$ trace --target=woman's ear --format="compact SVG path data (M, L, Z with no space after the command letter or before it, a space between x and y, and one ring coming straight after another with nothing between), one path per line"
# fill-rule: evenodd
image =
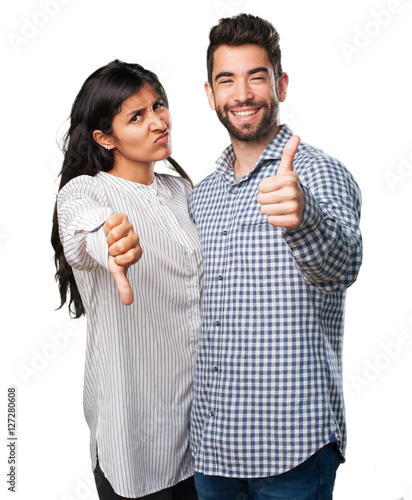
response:
M96 142L103 147L109 150L114 148L115 146L111 137L105 134L100 130L95 130L93 133L93 137Z

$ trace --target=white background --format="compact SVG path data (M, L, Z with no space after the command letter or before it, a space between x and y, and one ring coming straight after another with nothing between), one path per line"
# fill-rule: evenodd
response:
M0 494L2 498L56 500L97 500L91 473L88 445L89 432L81 410L85 343L85 320L71 320L66 309L54 311L59 304L50 238L51 220L62 156L55 140L66 130L71 105L84 80L92 71L116 58L139 63L157 72L167 91L173 120L174 156L196 183L214 170L214 162L228 142L228 135L208 106L203 87L206 77L205 58L209 29L221 18L245 11L269 19L280 32L284 71L290 76L289 96L281 109L282 117L304 141L319 147L344 162L361 185L363 196L364 263L357 283L348 291L344 351L344 380L348 425L347 461L338 471L335 500L394 500L412 498L411 417L412 346L411 259L412 114L411 93L412 11L408 0L287 1L267 0L138 1L21 0L4 4L1 19L2 81L1 104L0 262L1 268L1 374L0 415L1 459ZM18 486L16 494L7 491L7 387L18 387Z

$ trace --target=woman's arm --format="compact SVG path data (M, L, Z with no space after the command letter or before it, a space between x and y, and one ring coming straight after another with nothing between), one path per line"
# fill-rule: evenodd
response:
M88 176L79 176L71 181L59 192L57 202L59 233L67 262L74 268L83 271L92 272L103 266L113 275L123 302L128 306L133 300L133 295L126 275L128 267L138 261L142 254L138 236L135 232L126 214L114 214L107 201L104 191L100 188L95 178Z

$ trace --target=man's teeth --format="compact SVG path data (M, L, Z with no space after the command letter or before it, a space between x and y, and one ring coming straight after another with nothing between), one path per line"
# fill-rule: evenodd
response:
M259 111L257 110L251 110L247 111L244 111L232 112L236 115L234 116L241 116L239 117L253 115L257 113Z

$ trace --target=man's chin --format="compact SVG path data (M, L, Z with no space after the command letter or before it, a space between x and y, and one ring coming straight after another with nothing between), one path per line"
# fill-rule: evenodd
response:
M230 128L226 127L231 137L239 141L245 142L249 142L256 141L267 138L271 135L271 128L267 128L263 129L261 127L256 129L257 128L250 128L242 127L242 130L235 127Z
M244 125L240 127L233 124L230 120L225 118L220 120L223 125L227 130L230 136L235 139L239 141L243 141L248 142L255 140L256 135L258 131L255 126L254 128L247 125Z
M229 117L225 116L225 117L218 115L219 119L223 125L227 130L230 136L238 141L245 142L249 142L256 141L268 138L272 133L273 124L265 123L259 122L261 123L253 125L248 124L244 124L239 126L238 124L233 124Z
M256 141L259 137L255 134L241 134L237 131L228 131L231 138L241 142L251 142Z

